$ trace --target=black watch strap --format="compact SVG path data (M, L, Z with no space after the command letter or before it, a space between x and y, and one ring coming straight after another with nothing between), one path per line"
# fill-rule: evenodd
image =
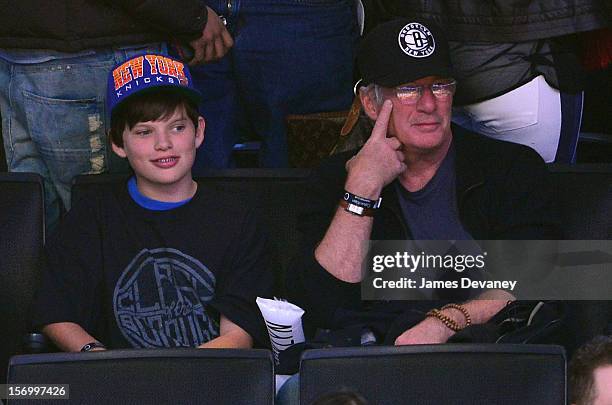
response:
M102 348L106 349L106 346L99 342L95 341L86 344L82 347L80 351L83 352L88 352L94 349L95 348Z
M377 200L373 200L353 194L345 190L343 196L343 200L350 205L361 207L374 210L379 208L382 202L382 198L378 198Z

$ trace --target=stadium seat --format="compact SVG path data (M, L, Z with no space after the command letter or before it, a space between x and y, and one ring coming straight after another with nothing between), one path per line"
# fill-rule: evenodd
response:
M563 347L544 345L512 345L492 344L484 345L450 344L446 345L423 345L392 347L370 347L321 349L305 351L300 362L300 404L309 404L321 395L342 390L357 391L373 404L487 404L555 405L566 403L566 359Z
M612 164L593 164L563 165L553 164L548 166L552 174L555 196L559 204L563 239L612 240Z
M577 165L549 165L552 175L556 198L559 202L562 231L562 238L576 240L612 240L612 164L581 164ZM568 319L572 340L566 346L569 356L578 347L595 336L608 333L612 327L612 301L573 301L568 307Z
M9 356L23 352L23 340L29 329L29 311L38 276L44 238L44 217L43 186L42 178L35 174L25 173L0 173L0 341L0 384L5 382Z
M208 349L184 349L144 350L129 349L86 353L57 353L15 356L10 360L8 384L69 384L69 400L61 399L56 400L46 399L45 404L67 405L72 404L156 404L271 405L275 395L272 354L266 350ZM40 404L40 399L15 401L20 404Z

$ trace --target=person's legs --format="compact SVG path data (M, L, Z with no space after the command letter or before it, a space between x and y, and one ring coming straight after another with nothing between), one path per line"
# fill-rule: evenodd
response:
M206 125L204 142L197 151L197 155L193 170L194 174L205 168L226 168L236 166L232 157L232 148L239 139L237 124L240 117L240 109L232 65L231 50L230 54L218 62L190 68L195 86L202 92L203 100L199 106L200 112L205 119Z
M0 113L2 117L2 125L3 141L8 170L12 172L31 172L38 173L44 178L46 221L58 221L60 210L60 204L59 197L54 187L46 166L35 144L29 134L27 125L26 114L23 108L22 97L19 81L15 79L19 66L4 60L0 59Z
M537 151L546 162L553 162L557 153L561 131L561 99L558 91L547 84L542 75L538 76L528 83L501 96L482 102L453 109L453 122L479 133L493 138L522 144L530 147Z
M203 99L199 106L200 113L205 119L206 123L204 143L198 149L195 163L192 171L196 175L206 168L225 168L234 167L235 163L232 155L233 147L239 140L239 124L243 117L236 85L232 54L234 49L230 49L227 55L219 61L190 67L190 71L196 88L202 93ZM211 0L206 2L219 16L226 18L228 31L233 35L233 31L236 26L236 6L240 5L235 0ZM180 53L172 45L169 52L175 57L180 58ZM184 43L181 47L188 47ZM231 3L232 7L227 6Z
M233 52L235 77L238 83L238 89L251 126L255 132L263 141L259 164L263 167L287 167L288 161L285 118L287 114L298 114L349 109L352 100L353 56L357 34L354 5L353 1L307 0L254 0L250 1L239 1L238 21Z
M125 170L125 163L121 163L120 169L109 163L110 150L106 135L104 102L106 94L107 76L113 66L129 55L151 51L160 52L159 46L141 47L136 49L97 51L75 57L51 51L31 50L23 63L1 61L2 75L0 87L4 140L9 171L38 173L45 178L45 208L47 229L52 230L59 220L60 204L66 209L70 209L70 192L73 178L79 174L100 173L108 169L115 171ZM36 57L43 59L46 54L52 55L49 61L35 62Z
M275 403L279 405L299 405L299 374L295 374L288 378L280 388L276 394Z
M578 143L581 126L584 97L584 92L573 94L561 93L561 133L555 161L557 163L561 163L572 164L576 162L576 151Z

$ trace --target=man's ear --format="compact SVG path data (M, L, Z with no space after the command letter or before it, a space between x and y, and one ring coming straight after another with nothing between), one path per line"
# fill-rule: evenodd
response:
M373 96L372 91L366 91L366 87L362 87L359 91L360 100L365 113L371 120L375 121L378 116L378 103L371 97Z
M205 121L203 117L199 115L198 120L198 125L195 131L195 136L196 148L201 147L199 146L203 143L205 132Z

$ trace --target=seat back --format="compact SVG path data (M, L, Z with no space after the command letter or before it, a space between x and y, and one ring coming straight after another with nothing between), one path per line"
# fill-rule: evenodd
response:
M612 240L612 164L604 164L555 165L548 166L552 174L556 200L559 201L562 239L579 240ZM612 327L612 301L573 301L568 307L568 322L571 336L571 340L567 346L570 354L578 347L597 335L604 334Z
M228 171L213 172L198 177L196 181L216 184L235 191L239 194L245 193L245 200L252 197L259 208L270 237L275 275L275 296L286 296L284 289L285 283L285 277L290 261L296 255L299 245L299 234L297 230L298 198L310 172L306 169L240 169Z
M0 341L0 383L4 383L9 356L22 352L23 338L29 330L30 308L35 288L38 281L39 268L44 238L44 208L42 179L37 174L21 173L0 173Z
M86 353L57 353L15 356L11 359L8 380L10 384L69 384L69 400L46 400L45 403L62 405L75 404L199 404L221 405L225 404L272 405L275 394L272 355L266 350L208 349L185 349L143 350L129 349ZM20 400L18 404L27 404L28 400ZM32 400L32 404L38 404L40 400Z
M563 239L612 240L612 164L580 164L578 165L549 165L553 181L555 197L559 203Z
M393 347L367 347L322 349L306 351L302 356L300 367L300 404L309 404L324 394L341 390L357 391L373 404L466 404L470 403L554 405L566 403L566 360L563 348L549 345L454 344L449 345L424 345Z

